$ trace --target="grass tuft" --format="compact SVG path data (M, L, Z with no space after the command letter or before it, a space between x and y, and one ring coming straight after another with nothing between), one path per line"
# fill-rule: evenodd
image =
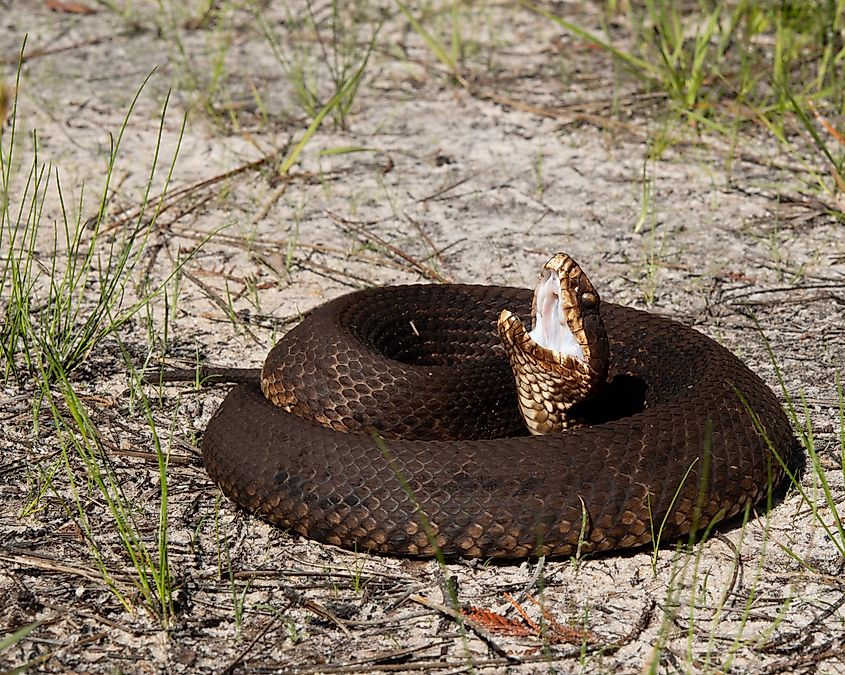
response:
M787 388L780 365L769 341L755 317L751 315L765 346L781 389L787 415L808 457L810 469L815 482L814 489L821 489L821 500L817 494L811 495L802 483L800 475L775 446L753 409L741 392L737 393L760 435L781 467L792 485L810 509L814 520L820 525L840 556L845 557L845 520L840 512L840 504L828 479L815 440L812 421L804 394L800 393L800 408L796 407L794 399ZM845 478L845 397L839 371L835 371L834 377L839 407L839 471ZM783 550L809 568L808 563L798 558L790 549Z
M16 136L17 94L13 100L10 131L7 140L0 136L0 176L4 198L0 206L0 242L3 252L0 273L0 297L4 301L5 321L0 332L1 369L5 381L11 376L20 384L28 376L42 376L56 382L80 366L97 345L131 319L164 287L168 280L127 307L122 305L127 284L143 253L171 181L186 122L183 116L178 142L164 180L165 187L156 203L150 203L151 186L157 177L160 151L169 98L163 104L153 160L137 219L108 239L106 233L111 185L123 138L136 105L150 75L136 92L116 137L110 134L107 170L96 214L91 220L83 220L86 207L83 188L76 203L74 217L70 214L61 183L59 170L40 158L37 130L32 133L32 161L15 207L9 197L18 142ZM50 192L59 200L61 220L50 225L48 262L42 262L43 253L39 248L44 236L44 206ZM89 300L91 288L95 289L93 301Z
M370 37L361 44L358 33L358 11L364 11L365 7L348 6L335 0L330 1L327 27L317 19L313 2L307 0L305 18L290 13L285 24L285 33L282 37L265 17L264 7L255 7L253 15L271 50L272 54L293 86L299 104L305 114L316 121L330 114L336 129L347 129L349 116L364 72L373 50L381 27L381 21L370 25ZM314 60L313 47L298 47L290 41L291 26L302 32L313 31L321 59ZM320 67L327 68L332 94L327 101L323 93L325 87Z
M131 582L143 604L163 626L168 626L174 613L172 579L167 554L167 479L168 453L163 448L146 399L144 409L157 457L160 482L160 515L156 541L156 554L151 553L123 490L101 441L101 435L84 404L68 378L68 374L59 361L48 361L39 381L41 398L49 411L59 444L76 514L76 519L105 585L126 611L134 611L135 603L124 582L118 581L107 563L106 554L99 542L101 531L90 519L87 507L91 491L98 494L104 503L132 570ZM80 462L82 470L78 478L76 468ZM141 382L135 373L136 387Z
M117 332L137 313L147 307L190 256L181 262L164 282L151 290L143 289L139 299L125 303L128 286L155 226L173 176L187 120L183 115L175 149L161 177L160 158L170 94L163 102L151 165L135 218L114 232L110 226L110 194L124 136L150 74L138 88L116 135L109 135L107 169L93 218L82 217L87 208L84 187L70 209L57 167L42 159L38 131L33 131L30 138L31 161L22 178L17 175L24 149L18 134L18 100L25 41L20 52L15 91L10 108L8 126L0 132L0 299L5 317L0 333L0 365L4 381L13 378L21 387L34 380L33 421L35 433L39 433L44 409L59 448L59 459L44 470L39 468L39 483L20 516L38 512L42 497L52 490L79 526L104 584L127 612L143 606L163 626L169 626L174 615L173 584L168 553L168 485L169 445L161 437L148 400L144 396L139 377ZM135 395L129 407L147 422L159 477L158 523L152 545L123 490L92 415L72 382L72 374L107 337L117 338ZM116 535L130 572L116 573L102 539L104 532L90 508L90 500L103 504L112 527L104 528L107 536ZM52 198L58 203L58 221L46 223L47 203ZM71 497L67 501L57 481L63 467ZM151 188L157 182L164 184L160 197L151 199Z
M814 181L808 186L832 195L845 191L845 147L834 153L818 126L843 147L843 135L825 113L841 118L845 103L845 0L827 0L817 3L714 2L691 7L666 0L645 0L641 3L608 2L605 8L605 25L624 23L627 30L604 37L561 17L532 0L521 0L520 4L570 34L606 52L636 79L646 92L662 92L669 104L661 115L683 117L693 129L702 128L733 140L739 127L760 126L773 135L786 151L803 161L807 150L792 137L804 132L830 177L825 179L813 165L806 166ZM831 208L834 216L842 219L842 208Z

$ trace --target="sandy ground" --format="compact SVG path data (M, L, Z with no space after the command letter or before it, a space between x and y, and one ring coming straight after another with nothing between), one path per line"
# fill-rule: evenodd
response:
M126 305L148 284L162 284L178 262L194 254L151 305L117 333L139 364L150 353L173 364L259 365L268 348L304 311L356 287L435 280L530 286L550 253L564 249L580 261L605 299L678 318L729 346L779 393L778 378L752 314L771 343L792 398L804 397L822 468L838 504L843 497L835 371L842 368L845 236L822 202L806 194L807 168L762 131L747 127L735 142L665 120L661 96L640 94L606 56L524 9L487 3L460 12L464 35L471 37L467 87L453 83L395 7L366 9L387 17L344 131L326 121L284 182L273 168L308 124L289 81L250 14L232 10L218 22L193 28L174 18L198 87L154 3L132 3L132 20L101 8L93 15L49 12L44 1L0 1L0 77L11 84L21 39L29 34L17 117L21 139L37 128L42 159L58 167L68 204L75 205L84 182L83 220L95 215L110 143L139 85L155 67L126 130L110 193L108 232L119 239L149 177L165 94L172 87L153 194L160 190L185 111L189 113L171 188L192 188L166 204L127 289ZM705 671L758 672L844 672L842 557L819 523L833 524L813 470L802 478L806 494L821 504L816 513L794 488L771 512L730 524L687 554L671 548L581 560L489 564L479 561L434 562L373 557L312 543L269 526L225 500L203 471L196 441L227 388L167 387L152 408L157 430L170 451L168 520L176 613L166 631L133 589L133 570L106 506L74 454L67 470L51 423L33 428L33 382L0 389L0 638L39 620L38 628L0 654L0 672L23 666L46 672L575 672ZM150 429L138 410L116 337L100 342L72 380L96 425L138 529L154 551L160 488ZM443 611L445 579L455 579L462 605L500 613L520 635L508 635L480 615L484 630L462 629ZM129 612L104 585L72 499L72 474L106 568L133 608ZM48 190L38 253L50 257L51 226L60 216L53 188ZM592 5L559 6L573 22L599 29ZM221 46L228 48L212 99L217 117L202 105ZM267 11L272 24L304 10L293 1ZM33 145L25 139L15 179L23 185ZM299 43L307 60L320 56L314 36ZM666 140L667 148L654 162L648 154ZM326 72L315 69L326 97Z

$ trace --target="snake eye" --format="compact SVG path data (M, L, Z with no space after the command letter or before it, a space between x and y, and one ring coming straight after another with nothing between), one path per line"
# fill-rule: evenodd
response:
M598 297L593 293L588 291L581 294L580 298L580 302L582 309L589 310L593 309L597 306L598 302Z

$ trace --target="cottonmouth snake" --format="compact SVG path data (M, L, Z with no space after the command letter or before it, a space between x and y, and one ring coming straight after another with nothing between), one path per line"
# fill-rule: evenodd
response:
M518 288L463 285L410 285L370 289L343 296L314 310L273 349L263 371L279 377L276 389L292 392L286 411L266 399L257 382L234 387L211 419L201 444L208 474L232 500L276 524L313 539L357 550L412 555L519 557L537 554L564 555L638 546L659 536L666 541L730 516L759 501L779 481L792 448L791 428L773 392L732 353L698 332L666 318L609 303L601 305L611 358L605 393L584 405L580 415L590 425L546 436L529 436L518 410L512 373L496 332L497 317L504 306L527 319L533 291ZM345 433L350 426L366 431Z

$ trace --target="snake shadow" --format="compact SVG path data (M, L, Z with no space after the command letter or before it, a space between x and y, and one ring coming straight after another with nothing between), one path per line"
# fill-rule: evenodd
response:
M624 374L620 374L612 378L601 390L598 394L573 406L570 413L578 421L589 426L593 426L628 417L645 410L648 387L645 381L638 377Z

